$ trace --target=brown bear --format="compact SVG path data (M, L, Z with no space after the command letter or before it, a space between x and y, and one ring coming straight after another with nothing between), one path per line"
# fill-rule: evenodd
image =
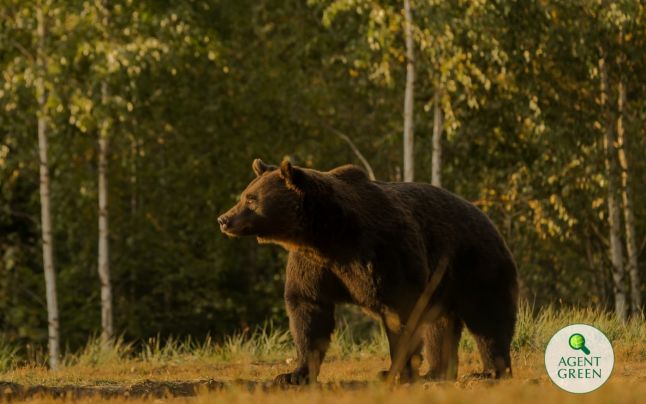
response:
M238 203L218 219L221 231L230 236L255 236L260 243L277 243L289 251L284 295L293 339L297 350L298 359L295 371L277 376L276 383L300 384L316 380L334 328L335 304L346 303L358 305L384 321L392 362L398 352L405 352L402 368L390 368L391 375L406 381L417 377L421 360L419 355L423 348L430 367L427 379L455 379L457 375L457 345L464 326L474 335L484 366L483 376L500 377L511 376L510 346L516 321L518 287L515 263L502 237L485 214L469 202L445 190L427 184L371 181L359 167L347 165L325 172L294 166L285 160L279 167L267 165L257 158L252 165L256 177L243 192ZM419 339L412 338L404 351L397 351L405 325L443 259L446 267L428 304L423 303L422 309L428 313L433 309L437 315L422 318L422 324L416 328Z

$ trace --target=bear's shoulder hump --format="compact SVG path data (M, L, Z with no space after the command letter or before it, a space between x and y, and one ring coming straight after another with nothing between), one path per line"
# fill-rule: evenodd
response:
M369 179L365 171L359 167L351 164L347 164L333 169L329 171L329 175L330 174L345 182L360 182L369 180Z

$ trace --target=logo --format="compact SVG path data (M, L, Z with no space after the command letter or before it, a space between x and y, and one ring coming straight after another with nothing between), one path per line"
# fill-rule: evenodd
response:
M610 342L603 332L594 327L583 324L573 324L560 329L550 340L545 350L545 364L548 375L557 386L571 393L588 393L602 386L609 378L614 366L614 353Z

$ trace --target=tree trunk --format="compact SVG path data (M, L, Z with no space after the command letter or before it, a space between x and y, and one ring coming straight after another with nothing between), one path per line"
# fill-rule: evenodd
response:
M604 140L605 160L608 188L608 200L610 255L612 266L615 301L615 310L618 317L624 322L627 318L627 308L625 272L623 250L621 238L620 208L618 198L618 166L612 115L609 109L608 94L609 90L607 68L603 56L599 61L601 96L601 107L604 112L606 124Z
M130 183L131 187L129 229L132 239L132 243L131 247L132 251L137 251L138 245L138 239L136 235L139 234L139 225L137 220L139 209L139 196L137 182L138 182L137 161L139 155L138 140L135 134L131 132L130 137ZM136 321L136 314L134 307L137 300L137 271L129 270L127 308L127 324ZM120 313L121 316L126 313Z
M438 187L442 187L442 174L441 170L442 162L442 142L441 142L443 127L443 116L440 101L440 91L439 89L435 91L434 98L434 121L433 126L432 149L432 161L431 184Z
M642 303L641 298L640 281L638 261L638 251L636 234L635 229L635 220L633 204L633 196L629 172L629 163L627 155L627 147L625 143L625 136L624 119L626 103L626 91L623 81L619 83L618 106L617 133L617 139L619 163L621 170L621 191L623 203L623 207L627 256L627 262L626 271L630 277L631 291L630 289L632 314L637 315L641 313L641 309Z
M58 366L60 351L59 322L57 298L56 277L53 254L52 226L50 204L50 190L48 158L47 118L46 103L46 92L44 82L47 67L45 58L46 22L43 7L40 3L37 8L37 27L38 43L37 60L38 76L35 84L38 106L38 117L37 124L39 156L41 216L43 261L46 289L46 297L48 316L48 337L49 359L50 368L56 370Z
M114 334L113 323L112 292L110 278L109 254L108 179L108 164L109 132L110 128L109 121L105 115L99 131L98 179L99 185L98 193L99 203L99 215L98 224L99 230L98 253L98 267L101 289L101 320L102 328L101 339L103 346L110 345ZM102 102L104 111L107 107L108 92L107 83L103 82L101 87L102 95Z
M596 296L598 296L600 301L603 302L604 300L604 296L603 283L599 281L599 272L596 267L595 263L594 254L592 250L592 242L589 236L586 239L585 249L586 251L586 257L591 276L592 281L594 288L594 292Z
M108 347L112 344L114 335L112 293L110 270L109 237L108 175L109 138L111 127L111 119L108 111L109 93L107 78L103 78L101 85L101 113L97 116L100 121L98 137L98 227L99 234L98 243L98 270L101 292L101 323L102 327L101 338L102 348ZM109 42L109 16L108 1L104 0L98 3L102 17L102 36L105 41Z
M414 97L414 57L412 31L412 18L411 13L410 0L404 0L405 21L404 22L406 49L407 68L406 73L406 82L404 108L404 181L411 182L414 180L414 123L413 119Z

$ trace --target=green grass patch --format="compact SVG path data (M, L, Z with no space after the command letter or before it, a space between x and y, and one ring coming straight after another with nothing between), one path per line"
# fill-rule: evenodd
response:
M138 343L127 342L118 337L112 345L104 346L98 338L91 338L83 349L65 354L61 363L66 367L81 366L102 366L129 362L148 363L154 365L179 364L194 362L222 363L239 362L283 362L296 356L289 332L270 323L251 331L235 333L217 342L209 337L199 342L189 337L184 339L155 337ZM542 352L552 335L561 328L571 323L583 323L595 326L606 334L615 347L619 346L640 358L646 358L646 323L643 316L632 318L624 324L611 313L595 308L556 308L552 306L536 309L524 301L520 306L512 350L517 353L528 353ZM358 359L366 357L388 357L388 345L384 330L379 323L359 315L352 308L341 311L328 353L328 357L340 359ZM21 356L21 348L0 337L0 373L22 366L44 366L44 362L36 363ZM464 332L458 349L463 352L473 352L477 350L475 342L468 332Z

